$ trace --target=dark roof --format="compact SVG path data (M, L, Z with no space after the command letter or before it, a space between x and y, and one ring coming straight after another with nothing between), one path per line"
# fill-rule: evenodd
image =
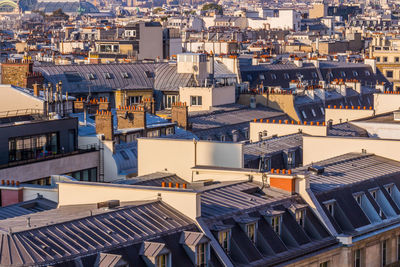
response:
M368 180L396 173L400 173L400 162L372 154L352 153L346 154L318 162L312 163L325 168L324 173L319 175L310 173L310 187L315 192L323 192L339 188L348 185L359 183ZM294 169L294 173L301 173L308 170L309 165Z
M179 87L187 86L192 76L192 74L181 74L177 73L177 65L175 64L163 64L157 68L156 71L156 79L154 84L154 88L155 90L166 91L179 91Z
M51 13L61 8L64 13L74 13L78 14L79 12L86 13L98 13L99 11L94 5L88 2L72 1L38 1L37 4L32 7L31 10L35 10L42 11L46 13Z
M149 174L127 179L119 182L117 183L124 184L136 185L149 186L155 186L160 187L162 186L162 182L165 182L167 186L170 181L173 185L174 188L177 182L181 185L185 182L187 185L187 181L177 176L176 174L160 172L156 172L156 173ZM191 186L189 185L188 189Z
M27 224L27 218L23 216L0 221L1 237L0 247L2 252L0 256L0 266L16 265L20 266L43 265L49 265L91 255L113 249L122 248L136 244L141 244L143 241L186 230L192 230L196 229L192 220L160 201L132 204L128 204L115 209L96 209L94 205L72 206L64 206L59 208L30 215L30 228Z
M89 87L91 92L110 92L119 89L126 89L130 90L141 89L152 89L154 82L154 73L158 64L136 63L131 64L97 64L75 65L68 65L34 66L34 71L41 72L47 81L55 84L62 80L63 86L63 91L70 93L89 93Z
M11 205L3 207L0 208L0 220L8 219L11 218L43 211L48 210L54 209L57 207L57 203L54 202L44 198L37 198L37 199L26 201Z

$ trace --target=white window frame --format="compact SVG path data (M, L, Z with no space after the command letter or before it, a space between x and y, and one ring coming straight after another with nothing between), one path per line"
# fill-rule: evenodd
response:
M202 96L190 96L190 105L193 106L202 106ZM200 101L200 105L199 103Z

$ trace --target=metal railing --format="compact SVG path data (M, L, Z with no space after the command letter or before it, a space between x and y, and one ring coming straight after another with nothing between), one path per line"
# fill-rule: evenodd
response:
M76 155L93 152L99 150L99 148L98 144L90 144L88 145L87 145L76 147L74 151L68 152L64 152L60 151L60 152L55 154L36 158L24 160L21 160L15 161L0 165L0 169L14 167L44 161L57 159L70 156Z

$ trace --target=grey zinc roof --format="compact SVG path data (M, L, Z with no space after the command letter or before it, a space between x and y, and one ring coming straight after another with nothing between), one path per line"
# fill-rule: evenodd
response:
M322 192L345 186L362 182L368 180L393 174L400 173L400 162L372 154L353 153L350 153L335 157L322 161L313 163L314 164L325 168L324 173L319 175L310 172L310 186L313 191L318 192ZM310 165L294 169L294 173L301 173L307 170Z
M27 220L24 216L12 219L0 221L1 236L0 243L0 266L15 265L19 266L50 265L83 256L95 255L108 250L124 247L167 234L193 229L193 221L178 212L169 206L159 201L154 201L135 205L129 205L113 209L96 209L93 205L75 206L67 206L31 215L31 227L27 227Z
M201 209L202 215L206 218L220 217L221 216L230 215L252 209L281 200L286 199L291 196L287 193L273 188L266 188L268 198L264 198L247 193L244 191L258 188L258 185L248 182L239 182L239 183L223 186L204 191L201 197Z
M275 153L283 150L302 146L303 142L303 134L299 133L294 134L273 138L253 143L248 143L243 146L243 152L245 159L248 158L258 157L262 155L274 154Z
M44 198L38 198L36 199L27 201L3 207L0 208L0 220L2 220L20 216L25 215L31 214L47 210L54 209L57 207L57 203L54 202Z
M149 186L155 186L160 187L162 183L163 182L164 182L168 185L169 182L171 182L175 188L176 183L183 184L183 183L187 183L187 181L179 177L175 174L171 173L160 172L156 172L154 173L140 176L120 181L117 183L124 184L136 185ZM190 187L189 185L188 188Z
M155 90L166 91L179 91L179 87L188 86L190 80L192 76L192 74L181 74L177 73L177 65L175 64L162 64L157 68L155 73L156 75L156 79L154 84L154 88Z
M269 108L263 108L258 108L253 109L249 108L245 108L226 112L216 112L204 115L193 116L189 118L189 122L192 123L192 131L196 133L196 131L204 130L208 129L215 128L252 121L255 119L263 119L275 117L284 115L284 113L279 111L274 110Z
M331 136L341 136L364 137L368 137L368 132L364 129L355 125L350 122L346 122L346 123L337 124L332 126L332 129L328 128L328 135Z
M62 80L64 93L65 92L73 93L88 92L90 87L91 92L110 92L117 89L128 89L132 90L139 89L153 89L154 80L154 73L158 64L136 63L131 64L98 64L76 65L58 65L34 66L34 71L41 72L47 81L55 84ZM111 76L108 80L105 76L105 73L110 73ZM122 73L128 73L128 77L124 78ZM89 78L89 74L94 74L94 79ZM148 76L146 72L153 74Z

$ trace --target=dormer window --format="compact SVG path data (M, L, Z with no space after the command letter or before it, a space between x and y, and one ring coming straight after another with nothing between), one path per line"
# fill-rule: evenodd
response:
M275 216L271 217L271 226L273 230L274 230L276 234L280 235L281 227L281 216L279 215L277 216Z
M297 210L295 213L296 220L298 224L302 227L304 227L305 223L305 216L306 210L304 209L300 209L302 210Z
M271 78L274 80L278 79L277 78L275 74L271 74Z
M95 80L96 77L95 76L93 73L88 73L88 75L87 75L89 80Z
M377 198L377 191L379 190L370 190L370 193L374 200L378 199Z
M107 79L111 79L111 74L109 72L105 72L104 75L105 78Z
M313 78L317 78L318 77L317 73L313 72L312 71L312 76Z
M361 193L357 193L353 195L354 197L354 198L360 207L361 205L362 207L362 201L364 193L360 192Z
M365 74L366 76L370 76L370 72L367 70L366 69Z
M170 255L166 254L162 254L156 257L156 267L167 267L169 266L168 261L168 256Z
M262 74L259 75L260 80L265 80L265 76Z
M353 76L356 77L358 76L358 72L357 71L353 71Z
M324 203L326 208L331 216L333 217L334 215L334 207L335 201L333 200L329 201L328 201Z
M123 72L121 73L122 77L126 79L127 78L129 78L129 74L127 72Z
M256 223L250 223L246 225L246 233L249 239L254 243L256 242Z
M220 141L223 142L227 141L226 140L226 136L225 135L221 135L220 137Z
M207 266L207 243L201 243L196 246L196 266Z
M288 73L284 73L284 78L288 80L289 78L290 80L290 77Z
M387 192L390 196L392 196L393 190L393 184L389 184L391 185L385 185L385 188Z
M343 71L340 72L341 77L344 77L342 78L346 77L346 73Z
M224 250L224 251L228 253L230 250L230 234L231 236L230 230L226 230L224 231L220 231L218 234L218 239L221 246Z

